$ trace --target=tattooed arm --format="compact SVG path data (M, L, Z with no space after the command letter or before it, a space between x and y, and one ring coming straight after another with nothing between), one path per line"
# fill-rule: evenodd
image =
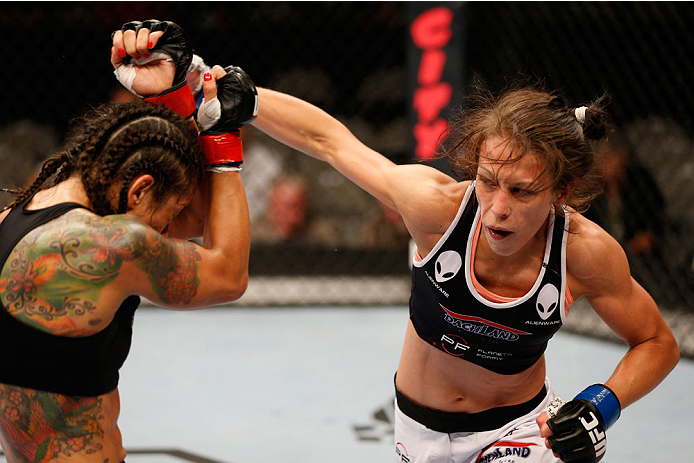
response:
M80 210L73 211L27 234L15 248L6 262L0 275L0 299L10 314L39 329L62 335L81 336L96 332L107 326L122 300L131 294L141 295L164 307L179 309L195 309L238 299L246 289L250 237L245 196L239 173L212 174L211 187L218 192L210 197L203 247L184 241L166 238L134 216L130 214L102 217Z
M164 237L149 227L131 227L140 246L134 260L125 263L122 279L133 294L139 294L164 307L179 309L195 309L236 300L245 292L248 280L248 263L250 247L250 234L247 204L239 172L210 175L207 211L202 247L188 242Z

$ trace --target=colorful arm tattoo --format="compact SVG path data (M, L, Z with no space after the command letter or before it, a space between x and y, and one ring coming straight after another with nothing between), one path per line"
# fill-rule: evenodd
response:
M150 229L145 254L136 260L137 265L148 275L152 288L161 300L167 303L182 304L190 303L191 299L196 295L199 284L197 276L197 262L202 259L195 246L191 243L173 239L168 239Z
M201 258L193 244L165 238L129 215L101 217L80 211L69 213L33 231L23 238L11 253L0 274L0 297L9 313L32 326L57 334L84 335L90 332L89 328L77 329L75 320L87 316L89 327L101 323L96 306L104 290L121 272L124 262L132 261L147 274L153 291L164 303L186 304L198 293L197 262Z

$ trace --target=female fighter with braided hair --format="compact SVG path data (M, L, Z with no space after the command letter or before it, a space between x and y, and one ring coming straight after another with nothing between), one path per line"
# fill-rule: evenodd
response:
M149 104L108 105L86 114L70 148L46 161L35 183L20 192L0 217L0 443L9 463L40 461L120 462L126 457L117 423L119 411L118 371L127 357L131 341L133 316L142 296L166 308L188 310L236 300L246 291L250 236L247 204L239 172L242 157L239 140L233 137L244 120L224 116L207 122L208 138L200 143L187 112L190 105L174 75L189 68L184 57L172 65L158 63L135 65L132 89L151 96ZM227 108L255 104L255 89L248 78L241 83L252 101L234 95L233 105L223 84L231 75L218 66L205 75L204 92L207 101L218 99ZM151 39L150 48L179 31L174 24L152 24L166 30ZM195 198L208 206L202 212L186 216L178 214ZM201 224L204 232L202 246L178 239L197 235ZM176 46L168 50L174 57L192 53L188 46ZM133 43L118 42L130 55L135 53ZM170 108L186 111L176 115ZM112 56L115 66L123 64Z
M470 180L459 181L426 165L397 165L359 142L341 123L318 108L289 95L259 88L260 112L253 125L277 140L329 164L401 215L416 245L409 321L396 378L395 441L397 462L460 463L487 462L596 462L605 452L605 430L617 419L621 410L654 389L676 365L679 357L677 344L650 295L631 277L625 253L611 236L580 214L598 190L593 179L592 141L605 135L606 115L600 100L581 108L568 107L559 96L534 87L514 89L497 96L482 92L450 128L447 153L454 169ZM584 295L598 314L630 347L606 384L592 385L558 410L546 375L544 353L547 343L564 322L573 300ZM552 401L551 418L545 412Z

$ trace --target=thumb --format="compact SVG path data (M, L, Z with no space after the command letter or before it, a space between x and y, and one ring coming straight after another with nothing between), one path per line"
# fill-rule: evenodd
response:
M203 88L204 100L208 102L214 99L217 95L217 91L216 80L224 76L226 72L221 66L215 65L212 69L204 74L203 79Z
M540 433L541 437L548 437L552 435L552 431L547 424L549 417L547 413L543 411L536 419L537 424L540 429Z
M211 72L206 72L203 77L203 85L204 101L208 102L216 98L217 92L216 82Z

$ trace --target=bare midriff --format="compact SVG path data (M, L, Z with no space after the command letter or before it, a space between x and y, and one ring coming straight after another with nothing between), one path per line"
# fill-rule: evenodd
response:
M428 344L419 337L410 321L407 328L396 380L397 389L414 402L428 408L448 412L475 413L497 407L521 404L535 397L543 387L545 379L545 362L543 356L532 366L520 373L512 375L503 375L492 372L474 364L447 354Z
M68 396L0 383L0 438L8 463L35 461L58 463L65 462L76 463L80 462L119 463L125 459L126 453L122 445L122 437L117 425L120 403L117 389L99 396L91 397Z

